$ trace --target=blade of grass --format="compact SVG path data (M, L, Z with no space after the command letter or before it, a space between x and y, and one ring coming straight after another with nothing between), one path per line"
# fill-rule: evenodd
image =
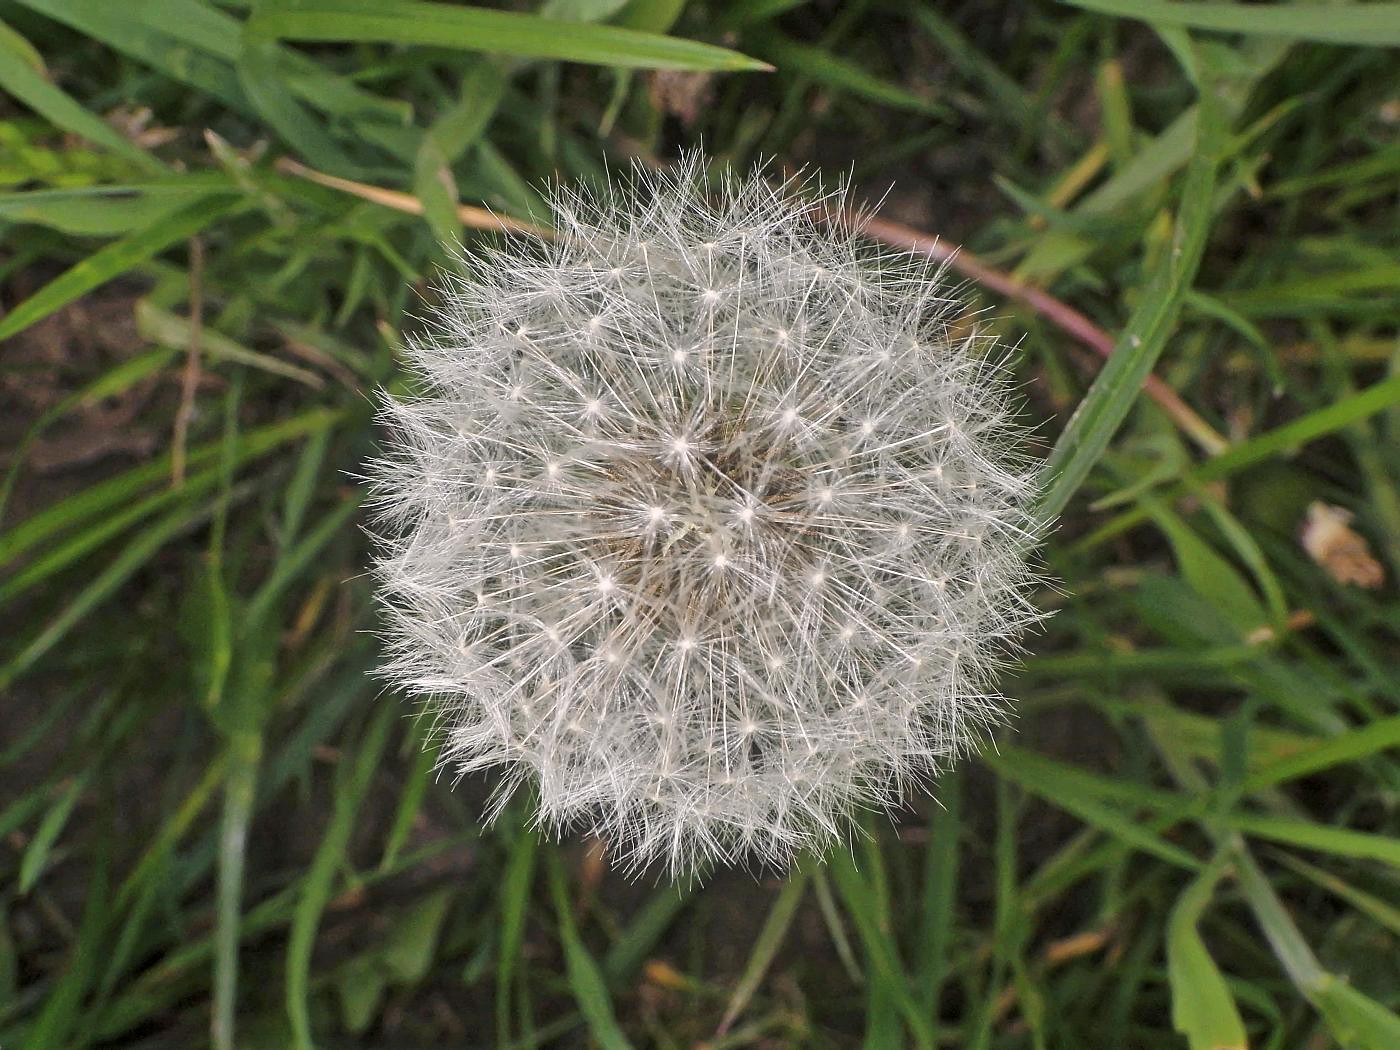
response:
M1365 1050L1388 1050L1400 1044L1400 1018L1324 969L1265 875L1241 841L1234 844L1236 866L1241 889L1276 956L1299 991L1318 1008L1341 1045L1361 1047Z
M1209 482L1227 477L1245 466L1258 462L1275 454L1294 450L1310 442L1390 407L1400 401L1400 374L1375 383L1354 395L1333 402L1302 417L1235 446L1191 473L1193 479L1200 482Z
M68 821L77 802L91 777L86 773L73 780L54 802L40 822L22 855L19 870L18 893L25 896L32 889L43 871L53 847Z
M1174 492L1183 491L1195 486L1226 478L1276 455L1290 453L1309 443L1400 403L1400 374L1375 383L1356 394L1338 399L1295 420L1235 445L1190 471ZM1136 508L1124 512L1076 543L1074 551L1079 552L1100 544L1142 521L1148 516L1144 508Z
M69 395L47 410L29 427L15 447L3 481L0 485L0 521L3 521L10 497L29 449L46 429L75 408L100 402L104 398L119 395L149 376L158 372L168 364L174 356L173 349L163 348L137 356L108 370L96 379Z
M298 537L322 472L330 435L325 430L311 435L303 447L291 479L285 490L283 501L283 513L278 545L285 551Z
M89 486L47 509L39 512L0 536L0 565L6 564L37 545L89 518L109 512L132 499L146 488L169 478L171 457L167 454L152 462L129 470L118 476ZM343 418L341 412L317 407L288 419L259 428L240 436L234 455L236 464L240 465L298 438L330 427ZM188 467L205 464L217 457L222 449L222 441L212 441L190 451L186 460Z
M780 72L802 75L829 89L848 93L864 100L895 109L914 112L949 120L953 114L946 106L921 97L895 83L872 74L859 64L843 58L822 47L800 43L776 33L750 34L756 51L771 61Z
M424 204L416 196L327 174L305 166L289 157L281 157L275 164L279 172L300 177L327 187L334 188L391 209L414 215L424 215ZM552 238L552 231L534 224L497 214L485 208L469 205L458 205L456 214L459 222L474 229L532 234L547 239Z
M846 851L838 851L832 858L829 869L841 898L854 921L867 958L867 984L881 983L886 986L882 993L896 1005L908 1028L914 1045L922 1050L932 1050L935 1044L933 1026L928 1015L915 999L902 966L891 932L880 923L881 905L869 880L858 871L851 856Z
M982 756L998 773L1009 777L1035 793L1053 794L1058 791L1066 791L1077 797L1090 797L1113 801L1127 806L1166 811L1178 809L1192 802L1189 796L1141 784L1129 778L1094 772L1013 746L1001 744L995 754Z
M812 886L817 903L838 958L852 984L858 987L865 985L865 976L857 960L831 888L830 881L824 869L818 865L812 873Z
M940 776L937 802L932 804L928 844L925 852L922 891L920 901L921 926L917 947L917 961L921 981L920 998L924 1008L936 1017L940 992L948 970L956 908L962 813L962 775L956 770Z
M321 916L331 895L335 875L342 865L357 813L367 791L397 716L396 705L382 703L374 713L352 759L347 755L340 783L337 788L331 823L300 886L286 953L286 1007L292 1030L293 1044L298 1050L310 1050L314 1045L309 1001L312 953Z
M1118 809L1112 808L1084 788L1086 775L1069 776L1070 771L1037 756L1024 755L1013 760L1004 755L988 754L982 758L999 776L1017 783L1048 801L1127 844L1189 871L1198 871L1202 863L1186 851L1165 841L1146 827L1134 821ZM1135 786L1121 781L1106 782L1127 789Z
M456 215L460 202L452 166L480 139L496 112L506 89L506 79L499 67L491 61L479 61L463 76L456 101L436 117L425 133L414 162L414 195L422 202L425 215L439 241L453 247L460 240L462 227Z
M85 109L69 95L48 80L41 60L28 41L0 21L0 88L29 107L59 128L77 135L109 150L145 171L156 173L165 171L164 165L148 152L124 137L111 126Z
M723 48L629 29L589 24L561 25L553 20L525 14L411 0L301 0L280 10L255 13L249 25L270 37L309 42L370 42L423 45L632 68L744 71L769 69L764 63Z
M206 325L199 332L200 355L214 362L225 361L243 365L296 381L313 389L324 387L324 380L317 374L268 354L250 349ZM135 311L138 331L150 339L181 349L187 348L193 336L193 322L156 306L148 297L136 302Z
M59 698L48 706L41 716L16 737L12 738L0 752L0 769L10 765L31 752L60 722L66 727L73 708L83 692L77 687L64 690ZM5 824L4 818L0 815L0 838L13 827Z
M1058 516L1107 448L1112 437L1135 403L1138 392L1164 348L1201 260L1211 227L1217 167L1220 163L1225 128L1209 89L1200 97L1196 151L1185 175L1171 251L1167 253L1107 362L1073 414L1049 456L1046 469L1051 481L1040 503L1040 514L1048 521Z
M439 756L436 739L424 736L425 724L414 724L406 731L403 752L412 756L409 768L393 821L385 838L385 843L378 870L384 870L393 866L406 844L420 816L429 784L434 782Z
M1168 979L1172 994L1172 1018L1174 1027L1186 1037L1191 1050L1245 1050L1248 1044L1244 1025L1224 977L1209 953L1198 931L1198 924L1216 886L1228 869L1231 855L1224 849L1188 886L1178 899L1168 921L1166 944Z
M212 933L185 937L155 965L145 971L125 988L118 999L104 1007L94 1024L94 1035L101 1040L113 1041L134 1027L141 1025L153 1014L172 1008L185 994L184 982L192 970L205 964L213 955ZM274 931L291 923L297 910L303 885L297 882L248 910L241 920L241 935L246 939ZM364 885L370 887L399 876L419 865L431 864L463 843L460 837L450 836L405 856L390 872L371 871L364 874Z
M1384 834L1370 833L1315 824L1306 820L1250 814L1232 814L1226 819L1229 826L1248 835L1350 858L1376 860L1400 869L1400 839Z
M226 198L202 199L163 216L144 228L103 247L50 282L16 306L0 320L0 340L9 338L88 292L112 280L168 248L187 239L232 212L239 202Z
M1400 1045L1400 1017L1354 987L1342 978L1328 974L1314 993L1313 999L1342 1046L1357 1047L1361 1050L1391 1050Z
M1277 860L1348 903L1396 936L1400 936L1400 907L1355 887L1330 872L1317 867L1287 853L1280 851L1276 856Z
M116 910L123 910L132 901L141 885L147 882L151 874L171 853L176 845L194 824L227 774L227 755L216 758L210 762L203 776L176 811L163 825L139 860L119 887L114 897Z
M42 629L7 663L0 666L0 691L6 689L63 639L74 626L107 599L174 537L197 526L213 512L211 506L178 509L140 533Z
M1149 493L1143 493L1139 498L1141 504L1151 515L1156 526L1168 539L1182 578L1217 610L1242 639L1269 621L1269 616L1255 592L1235 566L1198 535L1185 521Z
M1173 2L1169 0L1061 0L1070 5L1091 11L1144 21L1158 25L1184 27L1222 32L1256 34L1331 43L1371 46L1400 46L1400 3L1327 4L1273 3L1261 6L1238 3L1202 2Z
M82 1028L82 1002L94 975L96 963L102 956L102 945L111 920L110 899L108 892L110 850L109 837L104 833L98 846L88 882L83 914L77 937L72 947L68 964L56 985L46 998L42 1011L27 1035L25 1045L30 1050L70 1049L78 1045L71 1036Z
M318 525L281 557L273 571L250 599L242 614L246 621L259 621L268 615L287 588L313 561L326 546L340 535L344 526L358 509L363 495L357 492L343 499L339 505L327 513Z
M698 891L698 885L691 883L660 888L642 905L603 957L602 968L609 985L618 986L629 980L641 967L646 957L680 913L687 907Z
M179 40L142 22L140 9L133 11L128 4L114 4L106 0L16 0L21 4L154 68L179 83L192 87L238 112L251 115L251 109L229 64L204 50L182 45ZM169 19L168 10L164 20L170 26L189 19ZM214 13L214 8L200 3L206 13Z
M547 856L548 878L558 924L558 933L564 952L568 984L593 1037L604 1050L631 1050L632 1045L619 1027L601 970L583 942L578 932L561 863L555 851L548 851Z
M514 838L500 885L501 922L497 961L496 986L496 1011L497 1041L503 1045L509 1040L511 999L523 942L527 906L534 881L535 862L538 850L538 837L530 828L521 828Z
M262 753L262 736L255 731L231 735L221 828L215 905L216 909L212 1000L211 1041L215 1050L234 1050L238 976L242 918L242 902L248 831L252 816Z
M716 1037L723 1037L742 1013L762 982L785 939L795 913L805 893L809 876L804 870L792 874L779 892L757 937L716 1030Z
M283 140L315 166L350 176L360 174L360 168L331 137L322 124L295 96L284 80L279 62L279 48L274 38L261 28L260 13L271 9L271 5L258 0L254 7L254 16L244 27L236 68L239 83L244 93L257 112Z
M263 747L260 724L245 723L233 730L225 716L224 697L234 663L234 633L232 608L224 565L228 515L246 372L239 369L224 398L222 443L218 468L220 492L208 542L206 563L202 567L202 593L207 605L195 643L199 651L201 699L212 721L226 736L228 752L223 811L218 841L215 882L215 927L210 1034L214 1050L234 1050L241 915L248 828L252 817Z
M942 57L970 79L979 82L995 105L999 117L1007 115L1025 131L1047 131L1062 143L1068 138L1064 124L1057 119L1044 120L1036 113L1036 106L1031 96L1001 65L977 47L953 18L935 11L935 4L910 4L909 17L937 47Z
M116 237L148 225L167 214L200 198L237 192L226 176L217 172L196 172L151 182L122 183L32 190L0 194L0 219L15 223L30 223L78 236Z
M1379 720L1259 769L1245 780L1243 788L1244 793L1254 793L1287 781L1314 774L1341 764L1353 762L1392 748L1400 747L1400 714Z

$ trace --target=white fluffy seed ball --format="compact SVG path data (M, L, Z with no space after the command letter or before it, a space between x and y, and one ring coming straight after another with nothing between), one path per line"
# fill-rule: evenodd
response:
M634 869L660 860L674 875L751 857L779 866L843 837L857 808L889 806L973 744L1004 708L992 685L998 663L1036 613L1028 601L1036 477L1001 369L982 339L952 336L950 288L921 259L872 252L855 231L818 222L792 182L773 186L759 173L706 187L694 156L666 174L644 173L598 190L554 190L557 235L548 243L514 238L469 260L470 275L449 282L431 331L409 348L419 395L385 404L392 437L372 472L380 517L378 567L387 614L385 675L435 712L446 764L460 773L503 766L499 804L523 783L535 785L541 826L596 832Z

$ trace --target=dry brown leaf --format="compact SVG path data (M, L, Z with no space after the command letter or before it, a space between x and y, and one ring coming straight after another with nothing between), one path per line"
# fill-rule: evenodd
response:
M1385 576L1383 566L1373 555L1365 538L1349 527L1354 515L1346 509L1315 500L1308 508L1307 517L1300 534L1300 541L1306 553L1338 583L1373 589L1382 586Z

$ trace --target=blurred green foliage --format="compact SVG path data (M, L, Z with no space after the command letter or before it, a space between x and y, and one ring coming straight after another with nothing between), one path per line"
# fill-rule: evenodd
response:
M517 1046L1227 1047L1400 1046L1400 603L1400 341L1400 5L1389 3L935 3L930 0L558 0L491 10L435 0L0 0L0 438L9 454L0 494L0 872L0 1047ZM1017 365L1055 473L1045 508L1061 520L1046 548L1048 626L1005 686L1022 704L995 746L842 853L782 881L716 872L701 886L629 885L611 877L594 845L538 843L521 808L479 831L481 783L451 793L407 708L372 681L374 615L353 470L374 447L372 391L398 384L397 349L458 240L494 236L463 224L459 204L541 222L541 179L593 177L630 156L663 163L679 144L701 142L719 165L767 158L848 176L884 208L1071 304L1115 337L1107 366L1025 304L965 288L983 323L1019 344ZM1368 590L1297 542L1315 500L1352 511L1353 548L1386 578ZM1220 437L1207 456L1139 388L1154 369ZM281 157L347 183L315 182Z

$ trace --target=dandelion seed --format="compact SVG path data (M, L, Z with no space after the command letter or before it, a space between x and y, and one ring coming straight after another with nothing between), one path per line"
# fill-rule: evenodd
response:
M781 868L803 849L823 850L848 833L855 810L891 806L974 745L1006 708L992 686L996 668L1037 613L1029 602L1037 477L992 345L948 331L959 304L926 262L865 247L856 232L816 225L796 184L734 177L707 191L696 157L667 174L646 173L600 192L556 189L557 236L548 243L510 241L479 254L469 277L451 281L434 328L409 347L419 395L384 405L393 437L372 472L379 519L378 567L386 613L384 675L436 712L444 763L459 773L500 766L500 797L533 783L543 827L596 832L634 869L658 861L676 875L751 856Z

